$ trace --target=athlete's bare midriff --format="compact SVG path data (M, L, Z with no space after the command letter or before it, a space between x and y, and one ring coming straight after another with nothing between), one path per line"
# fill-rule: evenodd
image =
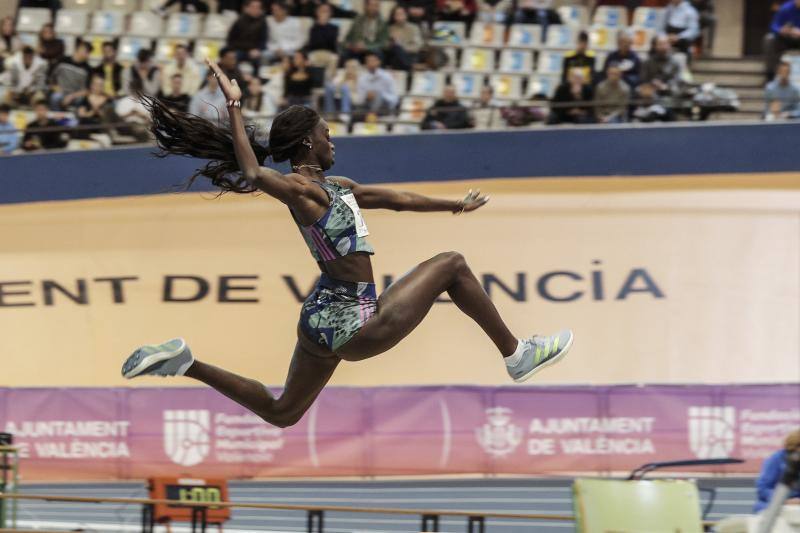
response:
M320 270L332 278L343 281L374 283L374 276L371 263L371 258L369 254L362 252L356 252L330 261L322 262L318 262Z

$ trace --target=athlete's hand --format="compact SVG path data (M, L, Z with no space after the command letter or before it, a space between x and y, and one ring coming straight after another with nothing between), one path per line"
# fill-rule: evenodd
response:
M470 189L468 193L459 203L458 209L453 213L460 214L464 212L471 212L485 205L489 200L490 196L481 196L479 189L474 190Z
M217 79L221 89L229 105L234 101L240 101L242 97L242 92L236 80L230 80L224 73L216 62L206 58L206 63L212 71Z

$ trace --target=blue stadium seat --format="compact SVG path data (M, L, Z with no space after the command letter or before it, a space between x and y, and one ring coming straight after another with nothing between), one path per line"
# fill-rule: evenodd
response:
M411 88L408 94L414 96L440 97L445 83L445 73L440 71L423 71L415 72L412 79Z
M634 10L633 21L633 25L652 30L660 31L663 26L663 20L665 15L665 11L659 8L645 7L638 7Z
M125 29L125 13L121 11L102 11L95 11L92 17L90 32L97 35L114 36L122 35Z
M596 25L600 25L612 28L622 28L628 26L628 13L626 8L621 6L598 6L592 19L592 24Z
M480 91L484 84L485 78L483 74L474 73L456 72L451 77L451 83L455 86L457 97L462 98L475 99L479 97Z
M86 33L89 23L89 11L85 10L80 10L61 9L57 13L54 31L59 35L82 35Z
M505 73L528 74L533 71L533 61L532 52L524 50L505 49L501 51L500 57L499 72Z
M467 48L462 51L460 66L460 70L468 72L493 72L495 69L495 54L494 50L482 48Z
M509 47L535 49L541 47L542 41L542 29L540 25L526 24L515 24L511 26L507 46Z
M567 25L553 25L548 27L546 34L544 48L552 50L571 50L575 48L577 41L579 30L574 27Z
M16 25L17 32L27 32L38 33L44 24L51 22L51 10L44 8L20 8L18 14Z
M130 18L130 26L128 34L132 36L158 38L163 35L163 18L150 12L140 11L132 14Z

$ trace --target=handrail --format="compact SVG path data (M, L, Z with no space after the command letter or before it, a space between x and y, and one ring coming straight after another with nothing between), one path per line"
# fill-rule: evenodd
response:
M202 508L241 508L271 510L342 512L370 514L425 515L439 515L469 517L480 516L488 518L506 518L536 520L573 521L575 516L569 515L503 513L476 511L384 508L362 508L358 507L276 504L225 502L198 502L180 501L179 506ZM31 500L80 503L111 503L145 505L176 505L176 500L135 498L98 498L52 495L37 495L0 493L0 499Z

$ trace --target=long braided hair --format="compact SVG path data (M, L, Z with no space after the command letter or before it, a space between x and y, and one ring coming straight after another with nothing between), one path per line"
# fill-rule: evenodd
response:
M235 156L233 137L229 127L222 126L195 115L170 108L157 98L143 94L140 99L149 112L152 120L150 130L154 134L159 151L154 154L162 158L171 155L180 155L209 160L204 166L196 170L187 183L187 189L201 176L209 179L221 192L250 193L258 191L240 174L241 170ZM302 140L309 135L320 120L318 113L306 107L294 105L275 116L269 135L269 143L267 147L256 141L256 129L251 123L246 126L249 141L259 163L263 165L269 156L275 163L295 158L302 146Z

